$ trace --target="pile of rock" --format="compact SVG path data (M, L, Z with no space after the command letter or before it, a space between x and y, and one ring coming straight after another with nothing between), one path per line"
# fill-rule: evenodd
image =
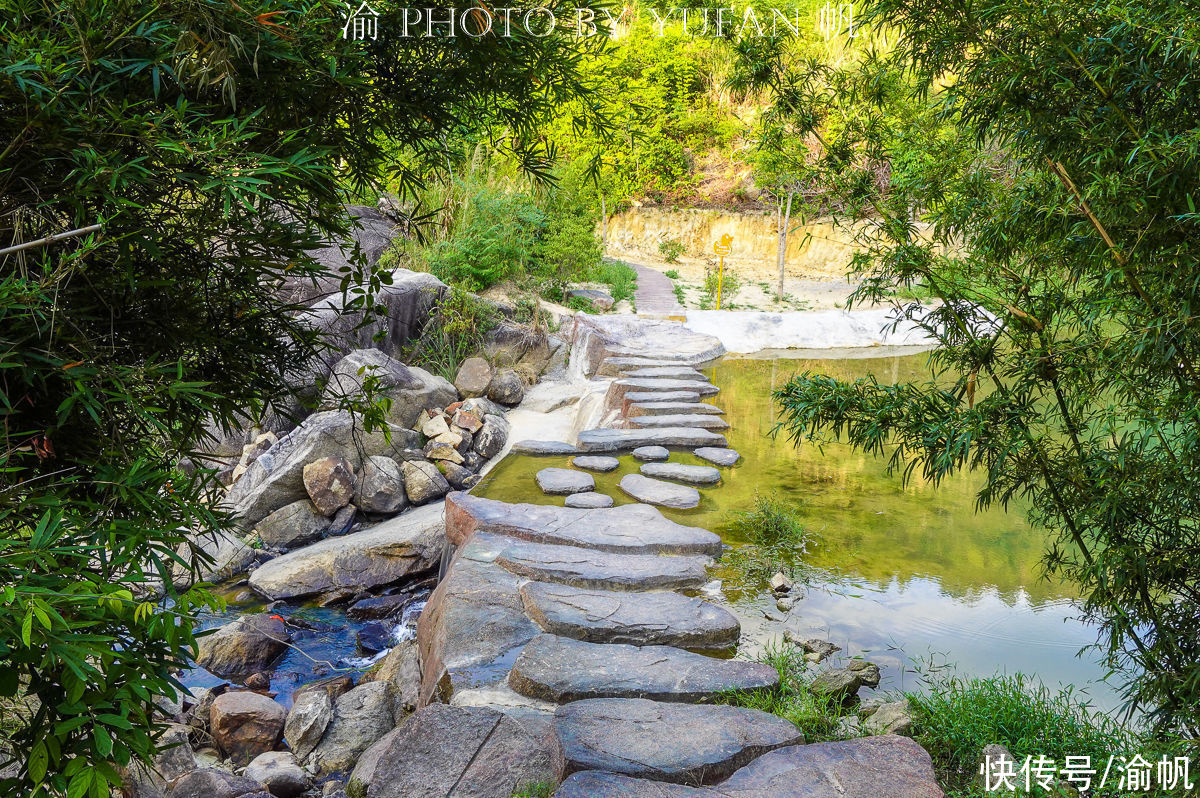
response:
M483 358L475 357L464 360L457 373L454 384L463 397L486 397L493 401L504 405L513 406L520 403L524 395L525 383L515 370L510 368L496 370Z

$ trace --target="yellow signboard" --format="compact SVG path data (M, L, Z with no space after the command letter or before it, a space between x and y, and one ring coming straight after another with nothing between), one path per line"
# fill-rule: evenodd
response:
M723 280L723 260L724 256L731 255L733 239L730 234L723 234L719 240L715 241L713 246L714 252L720 256L716 305L718 311L721 306L721 292Z

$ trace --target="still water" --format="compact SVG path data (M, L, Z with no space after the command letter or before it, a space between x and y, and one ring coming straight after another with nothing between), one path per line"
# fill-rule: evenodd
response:
M1078 652L1096 641L1095 630L1080 620L1073 587L1044 579L1040 566L1046 534L1026 524L1019 509L975 511L976 476L965 474L933 486L916 478L908 484L887 473L886 462L841 445L799 445L769 436L778 418L769 394L794 374L809 370L851 380L871 373L883 383L925 379L928 374L924 353L883 357L724 359L705 371L722 391L709 400L723 409L732 429L725 431L729 444L744 456L736 466L725 470L722 484L701 490L702 504L692 511L665 511L673 520L714 530L733 548L747 544L730 530L731 513L752 508L756 494L772 494L795 505L816 539L804 561L816 569L791 612L781 612L761 585L750 585L727 563L713 569L722 600L743 619L742 651L751 653L780 638L786 629L803 637L820 636L842 646L844 655L863 655L884 667L883 689L920 689L923 672L950 669L962 676L1023 672L1051 686L1075 685L1098 709L1115 710L1119 702L1094 651ZM562 502L562 498L542 496L532 478L540 468L568 465L569 458L508 456L475 491L481 496L509 501ZM620 504L631 502L616 486L622 475L636 471L639 464L626 454L618 471L595 475L597 488ZM672 462L704 464L688 452L672 454Z

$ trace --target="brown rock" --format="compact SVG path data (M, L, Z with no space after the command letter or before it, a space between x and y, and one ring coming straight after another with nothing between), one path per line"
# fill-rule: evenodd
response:
M353 468L345 458L338 456L321 458L304 466L302 476L305 489L316 508L328 518L350 502L354 494L356 480Z
M289 636L284 624L276 618L265 614L244 616L229 624L224 625L198 641L197 663L211 672L224 678L240 680L266 670L286 650Z
M213 703L210 715L212 736L220 748L238 765L246 765L259 754L272 750L278 743L282 734L287 713L281 705L261 694L243 691L226 693L218 697Z
M463 398L468 398L482 396L487 390L493 376L493 372L491 367L485 359L476 357L465 360L460 367L454 381L455 386Z

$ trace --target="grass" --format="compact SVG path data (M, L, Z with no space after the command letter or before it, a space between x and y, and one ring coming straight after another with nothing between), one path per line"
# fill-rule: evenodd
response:
M461 363L481 350L486 336L499 322L500 314L495 306L471 293L452 286L449 291L431 314L418 338L406 345L402 360L407 363L420 366L452 381Z
M681 274L676 270L672 269L664 272L665 276L673 280L679 279Z
M734 511L729 514L728 531L750 542L728 552L722 560L741 573L747 583L763 589L775 573L782 572L797 581L805 581L810 571L802 559L815 540L815 536L803 526L795 507L773 495L756 494L752 509L745 511Z
M551 782L535 782L523 786L512 794L512 798L550 798L557 788L555 784Z
M632 298L637 286L637 275L635 270L627 264L617 260L604 259L594 267L593 272L589 277L589 281L604 283L609 287L609 292L615 303Z

